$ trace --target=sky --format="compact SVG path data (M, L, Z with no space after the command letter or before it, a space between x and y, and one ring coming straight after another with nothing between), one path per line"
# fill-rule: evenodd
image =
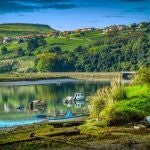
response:
M92 27L100 28L116 24L116 25L121 24L128 24L137 23L145 21L150 21L150 0L0 0L0 23L31 23L46 24L55 29L63 31L66 30L74 30L79 28Z

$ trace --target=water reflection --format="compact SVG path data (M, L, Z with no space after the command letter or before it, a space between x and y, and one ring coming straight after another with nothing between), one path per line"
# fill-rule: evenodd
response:
M82 101L71 104L64 104L63 101L64 98L70 95L74 95L75 92L83 93L86 97L93 93L98 89L110 83L94 82L85 82L77 81L67 82L67 80L62 82L61 83L61 79L58 83L58 81L54 83L54 82L47 84L41 84L30 85L32 84L26 85L13 85L13 84L5 86L0 83L0 120L9 120L27 118L32 116L40 112L47 114L49 116L53 116L64 115L68 110L72 112L74 114L80 114L87 111L85 101ZM31 109L31 103L35 100L40 100L44 102L45 106L46 107L42 108L39 105Z

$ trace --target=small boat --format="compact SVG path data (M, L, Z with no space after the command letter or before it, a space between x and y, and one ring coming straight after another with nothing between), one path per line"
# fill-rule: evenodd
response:
M73 102L74 100L72 96L68 96L62 101L66 102L70 103L68 102Z
M41 123L45 121L45 119L40 119L28 118L30 119L18 120L10 120L12 121L8 120L0 120L0 128L7 128L20 126L31 125L37 123Z
M53 123L57 123L68 122L72 122L85 121L87 119L88 115L84 115L86 114L82 115L84 114L74 115L74 117L71 111L67 111L65 116L61 118L50 118L49 117L48 122Z
M74 96L68 96L62 101L66 104L71 103L69 104L73 103L72 104L76 101L80 101L84 100L85 96L81 93L75 93Z
M85 96L81 93L75 93L73 98L75 99L73 100L84 100Z

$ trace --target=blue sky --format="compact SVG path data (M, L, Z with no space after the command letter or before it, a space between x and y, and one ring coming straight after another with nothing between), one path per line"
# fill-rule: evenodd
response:
M103 27L115 24L127 24L136 23L144 21L150 21L150 0L0 0L0 23L31 23L48 24L53 28L59 30L73 30L78 28L89 27Z

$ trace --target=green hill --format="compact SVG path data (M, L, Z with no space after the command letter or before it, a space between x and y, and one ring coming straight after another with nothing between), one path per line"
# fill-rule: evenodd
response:
M17 23L13 23L11 24L0 24L0 36L9 36L22 35L29 34L29 35L41 33L46 33L54 31L54 29L53 29L49 26L48 25L36 24L27 24Z

